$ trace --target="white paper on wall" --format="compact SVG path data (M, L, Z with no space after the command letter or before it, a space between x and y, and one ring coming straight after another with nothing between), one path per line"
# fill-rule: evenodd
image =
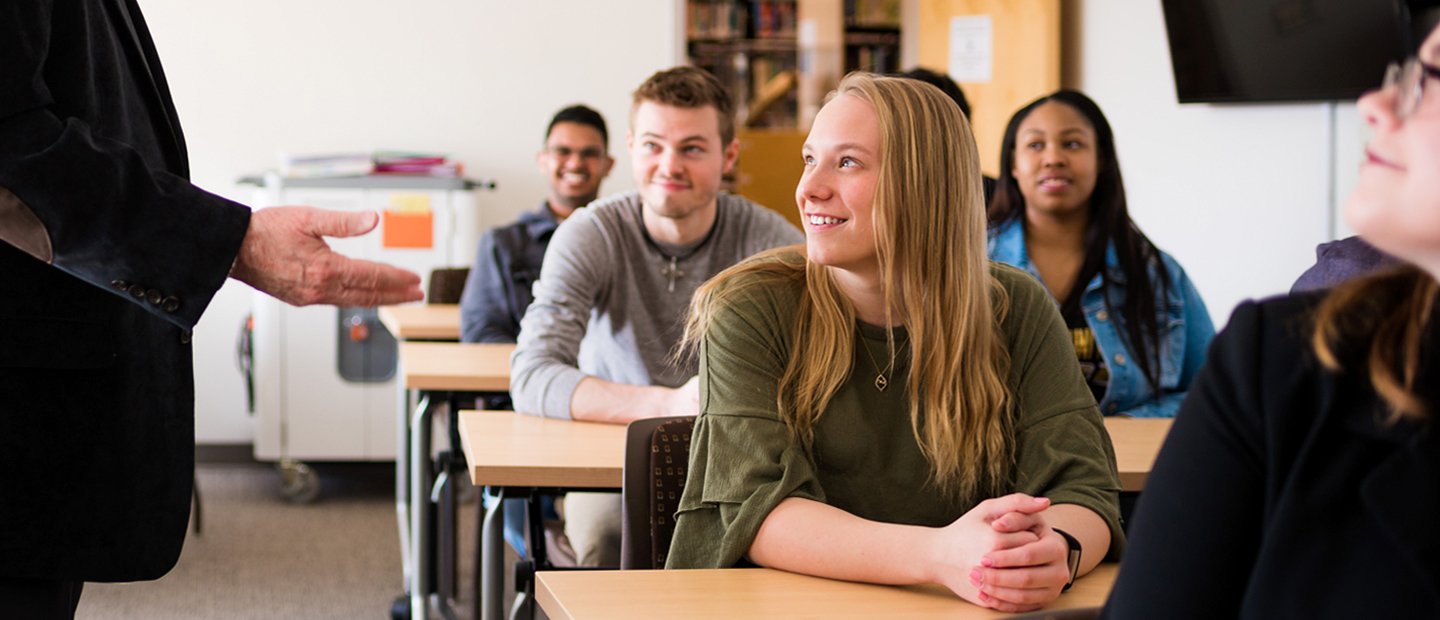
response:
M949 64L948 71L951 78L960 83L988 83L992 80L993 50L993 23L990 15L973 15L951 17L949 44Z

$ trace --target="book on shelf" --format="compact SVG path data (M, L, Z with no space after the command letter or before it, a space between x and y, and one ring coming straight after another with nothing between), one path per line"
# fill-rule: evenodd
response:
M378 174L393 175L410 175L454 178L463 175L463 165L441 154L394 151L380 151L373 153L340 153L295 155L287 154L281 156L280 175L289 178L328 178L362 176Z
M380 151L375 154L375 174L403 174L442 177L458 177L463 173L463 167L459 162L451 161L446 155L440 154L394 151Z
M301 155L285 154L281 156L281 175L290 178L315 178L361 176L374 172L374 163L370 153L331 153L329 154L311 154Z

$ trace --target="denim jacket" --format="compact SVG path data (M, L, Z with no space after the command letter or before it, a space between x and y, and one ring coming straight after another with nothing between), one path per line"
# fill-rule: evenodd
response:
M1157 304L1161 343L1160 394L1153 390L1122 336L1121 317L1113 316L1106 306L1101 276L1097 274L1086 286L1081 298L1081 305L1088 325L1093 332L1109 373L1109 387L1099 406L1102 414L1141 417L1173 417L1203 361L1215 330L1203 301L1181 266L1168 254L1161 252L1161 259L1171 283L1164 304ZM1026 250L1023 223L1017 219L990 230L988 240L989 258L1013 265L1040 279ZM1112 290L1108 291L1113 305L1118 309L1125 299L1125 277L1119 266L1115 251L1112 247L1107 250L1105 268L1108 272Z

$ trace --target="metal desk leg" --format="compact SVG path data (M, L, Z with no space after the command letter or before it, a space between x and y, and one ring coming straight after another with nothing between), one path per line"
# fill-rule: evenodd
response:
M409 492L410 473L409 468L410 429L409 419L413 410L414 394L411 390L401 389L400 396L399 410L402 414L397 417L396 476L395 484L396 502L396 512L402 562L402 592L408 595L413 567L411 552L412 533L410 529L408 516L410 503Z
M408 591L411 603L411 620L422 620L429 617L428 593L431 580L430 541L428 506L428 493L430 474L430 450L431 438L429 430L433 401L427 396L411 417L408 432L410 443L408 452L410 477L407 486L409 492L410 564Z
M429 617L430 597L435 581L434 575L436 550L434 526L435 509L430 499L431 483L434 479L430 461L431 443L431 423L437 399L427 397L412 417L410 432L410 482L409 486L412 563L410 582L411 620L418 620ZM437 595L432 603L443 619L454 617L447 600Z
M493 502L487 510L481 533L481 592L476 593L480 600L481 620L504 620L503 592L504 588L504 504L505 492L501 488L498 501Z

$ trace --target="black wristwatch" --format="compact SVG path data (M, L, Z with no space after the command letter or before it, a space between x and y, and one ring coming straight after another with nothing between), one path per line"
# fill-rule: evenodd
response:
M1055 532L1061 536L1066 542L1068 547L1067 558L1067 563L1069 570L1069 579L1062 589L1062 592L1068 591L1072 587L1077 576L1080 565L1082 550L1080 542L1074 537L1068 533L1058 528L1050 528Z

